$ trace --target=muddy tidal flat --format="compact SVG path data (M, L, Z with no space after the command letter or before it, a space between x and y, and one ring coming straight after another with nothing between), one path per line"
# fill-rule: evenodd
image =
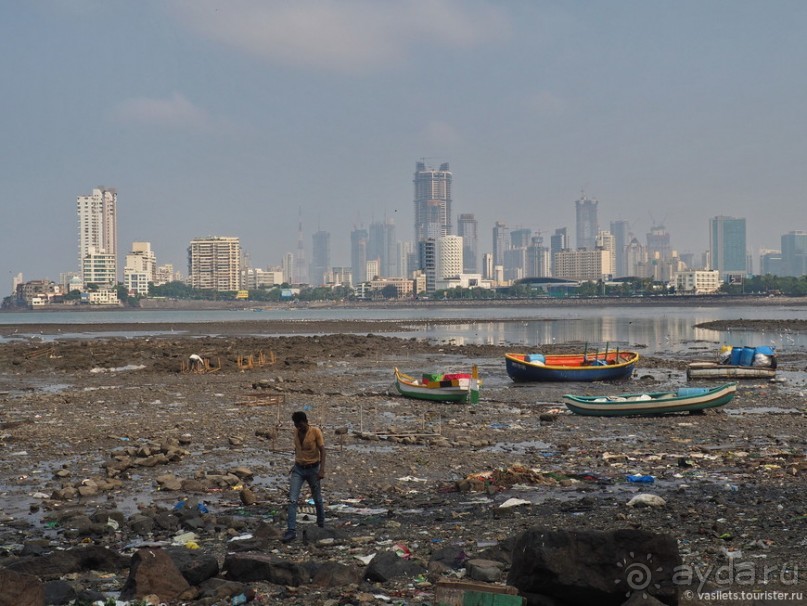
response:
M466 568L434 564L434 555L451 547L472 558L501 563L501 583L506 582L513 538L534 528L570 531L636 529L673 536L684 564L708 577L723 566L744 564L756 577L729 578L733 590L807 591L807 351L789 351L778 360L781 379L743 381L730 405L697 415L612 418L574 416L560 400L564 393L606 394L657 391L686 384L686 361L705 356L702 348L686 354L643 356L631 380L620 384L514 384L505 373L503 346L449 345L384 336L398 325L372 322L364 335L339 323L317 326L317 334L255 335L237 323L221 324L214 333L83 339L8 339L0 345L0 568L36 570L30 559L91 545L128 558L144 547L179 548L210 556L223 571L228 555L240 550L311 570L330 562L344 566L348 577L328 584L230 580L226 589L201 582L167 604L233 604L238 596L257 604L433 604L440 580L468 578ZM323 482L327 521L325 529L317 529L304 508L296 542L281 544L292 454L290 414L301 409L326 433L326 476ZM404 399L391 390L394 367L415 375L424 372L467 371L475 363L483 380L480 404L441 404ZM41 571L39 581L71 588L74 596L118 598L131 573L128 564L113 570ZM391 550L422 567L422 573L372 580L363 573L373 555ZM189 355L196 352L208 361L206 373L184 372ZM642 493L662 497L662 506L634 507L627 503ZM769 603L757 600L702 600L690 595L677 603ZM726 589L724 581L713 575L704 587ZM199 514L165 521L181 509ZM628 482L628 476L653 477L651 482ZM542 353L572 349L568 346L547 346ZM59 326L41 325L57 335Z

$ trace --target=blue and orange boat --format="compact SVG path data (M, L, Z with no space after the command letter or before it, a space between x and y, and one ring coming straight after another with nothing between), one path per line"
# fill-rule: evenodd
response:
M606 349L605 353L556 354L505 353L507 373L514 382L531 382L610 381L629 378L632 374L640 355L636 352L615 350L610 352Z

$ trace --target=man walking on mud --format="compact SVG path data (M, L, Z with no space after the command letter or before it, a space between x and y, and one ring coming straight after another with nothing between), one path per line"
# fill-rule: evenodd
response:
M319 527L324 527L324 509L321 492L320 480L324 478L325 472L325 455L324 438L321 430L308 424L307 415L301 411L297 411L292 414L292 420L295 426L294 435L295 462L291 470L287 528L281 542L287 543L296 539L296 521L299 495L304 482L309 483L316 510L316 520Z

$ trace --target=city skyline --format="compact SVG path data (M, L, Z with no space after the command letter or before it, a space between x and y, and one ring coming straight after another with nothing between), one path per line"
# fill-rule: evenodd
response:
M697 256L709 249L709 219L720 215L746 219L747 248L758 271L760 249L780 249L782 234L807 228L803 163L807 148L802 110L807 99L807 84L801 74L807 55L801 34L807 22L807 6L797 2L681 2L671 6L623 1L599 5L558 2L504 5L483 0L385 3L359 1L286 3L237 1L221 6L211 2L77 2L20 3L8 8L0 27L8 48L0 63L13 82L0 100L4 231L0 251L6 275L56 279L61 272L74 271L75 198L102 183L118 190L118 255L133 242L150 241L158 261L186 271L186 250L191 239L215 235L239 237L254 266L274 265L299 249L300 229L311 261L311 235L323 229L331 234L332 265L350 266L350 232L375 222L394 221L399 241L409 240L414 221L412 166L417 160L436 167L450 162L453 234L460 214L473 214L478 226L479 259L489 249L494 223L541 232L545 245L558 228L575 235L575 201L584 195L599 202L599 228L625 220L642 243L653 226L665 225L675 250Z

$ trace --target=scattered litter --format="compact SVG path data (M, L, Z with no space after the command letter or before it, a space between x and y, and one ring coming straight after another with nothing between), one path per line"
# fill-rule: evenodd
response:
M666 506L666 501L661 497L651 494L641 494L632 498L627 504L630 507L662 507Z
M423 483L427 482L427 479L423 478L419 478L412 476L406 476L398 478L398 481L407 482L423 482Z
M653 483L655 480L655 476L649 475L633 474L635 475L630 475L626 476L626 481L633 483Z
M354 557L358 560L364 565L368 565L376 555L376 553L373 553L368 555L364 556L355 555Z
M241 541L248 540L253 538L253 536L250 532L245 534L240 535L230 538L229 542Z
M507 508L519 506L524 505L530 505L531 501L515 498L510 498L500 505L499 508Z

